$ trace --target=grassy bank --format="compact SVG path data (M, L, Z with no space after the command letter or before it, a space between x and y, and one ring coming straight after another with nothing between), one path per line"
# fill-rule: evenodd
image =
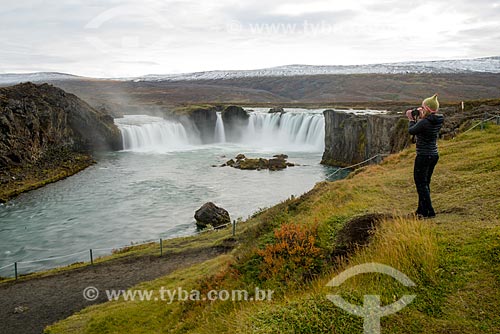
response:
M72 153L65 153L62 158L58 158L55 162L51 161L47 163L43 162L36 165L32 165L20 167L14 167L7 171L0 172L1 179L0 190L0 203L6 202L11 199L23 193L40 188L48 184L53 183L73 175L87 168L95 163L94 159L88 154Z
M326 294L339 294L349 301L361 305L365 294L381 295L383 304L389 304L408 294L416 294L416 300L399 313L382 319L382 333L500 333L500 265L500 208L498 193L500 186L500 127L491 125L484 131L472 131L453 140L441 143L441 160L437 167L432 186L434 203L439 215L435 220L418 221L406 216L415 209L416 195L412 179L414 148L389 157L381 164L359 170L347 179L331 183L323 182L301 198L293 198L259 214L241 225L235 238L227 231L204 235L205 243L215 237L219 245L237 245L231 253L153 281L140 284L136 289L147 290L171 289L200 290L203 294L214 289L244 289L254 292L256 287L275 290L272 301L261 302L183 301L168 303L164 301L116 301L90 307L48 328L47 333L330 333L362 333L362 319L348 314L337 307L326 298ZM339 288L328 288L327 283L346 268L368 262L379 262L400 270L416 283L415 288L406 288L392 278L376 274L364 274L348 280ZM357 248L345 242L346 224L355 216L375 212L391 214L376 228L367 247Z

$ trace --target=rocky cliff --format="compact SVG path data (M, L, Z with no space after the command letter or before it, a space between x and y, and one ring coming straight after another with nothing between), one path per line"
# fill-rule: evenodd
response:
M242 128L243 129L247 128L249 121L249 116L247 112L241 107L237 106L227 106L222 112L222 118L225 126L226 132L226 139L229 141L234 142L239 140L243 134Z
M194 105L192 106L181 107L163 110L163 114L161 116L174 121L180 121L188 131L198 134L203 144L209 144L215 142L215 130L217 119L217 112L222 110L222 106L214 106L208 105L200 106Z
M218 105L214 106L191 106L178 108L165 112L166 118L180 121L188 129L198 134L203 144L212 144L215 140L215 131L217 120L217 113L220 112L225 128L226 139L233 142L238 140L242 135L242 129L248 127L249 115L242 107L236 106L229 106L225 107Z
M324 112L325 118L325 150L322 161L323 164L343 167L358 163L370 158L378 154L387 154L396 152L407 146L409 142L409 136L407 133L407 120L399 115L358 115L342 111L332 110L327 110Z
M0 89L0 193L5 198L7 192L21 185L23 179L32 181L36 183L44 183L46 179L57 179L51 172L59 169L64 164L66 172L57 174L68 176L71 172L80 170L91 163L90 154L95 151L122 149L122 140L120 131L114 124L112 117L94 109L74 95L65 92L48 84L38 85L28 83ZM16 185L11 184L15 181Z

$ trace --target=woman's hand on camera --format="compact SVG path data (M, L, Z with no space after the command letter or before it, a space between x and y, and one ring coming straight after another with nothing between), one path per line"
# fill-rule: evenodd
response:
M406 115L409 120L415 122L419 120L417 119L423 119L425 116L425 112L423 108L415 108L418 110L419 114L419 116L415 118L413 113L415 109L411 109L406 111Z
M416 121L413 117L412 113L412 109L408 110L407 109L406 114L407 118L411 121Z

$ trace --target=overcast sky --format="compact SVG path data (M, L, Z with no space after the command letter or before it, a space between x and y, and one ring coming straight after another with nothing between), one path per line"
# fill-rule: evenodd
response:
M412 1L368 0L346 1L329 0L309 1L255 0L167 0L163 1L147 0L60 0L0 0L0 73L19 72L54 71L97 77L118 77L224 69L252 69L292 64L331 65L355 64L418 60L430 60L466 58L500 55L500 0Z

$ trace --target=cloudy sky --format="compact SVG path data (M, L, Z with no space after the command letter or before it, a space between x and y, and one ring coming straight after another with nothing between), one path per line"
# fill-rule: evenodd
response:
M54 71L97 77L116 77L135 76L154 73L175 73L222 69L252 69L291 64L332 65L375 63L414 60L429 60L467 58L500 55L500 0L412 1L377 0L338 1L334 0L289 1L277 0L140 0L0 0L0 73L19 72Z

